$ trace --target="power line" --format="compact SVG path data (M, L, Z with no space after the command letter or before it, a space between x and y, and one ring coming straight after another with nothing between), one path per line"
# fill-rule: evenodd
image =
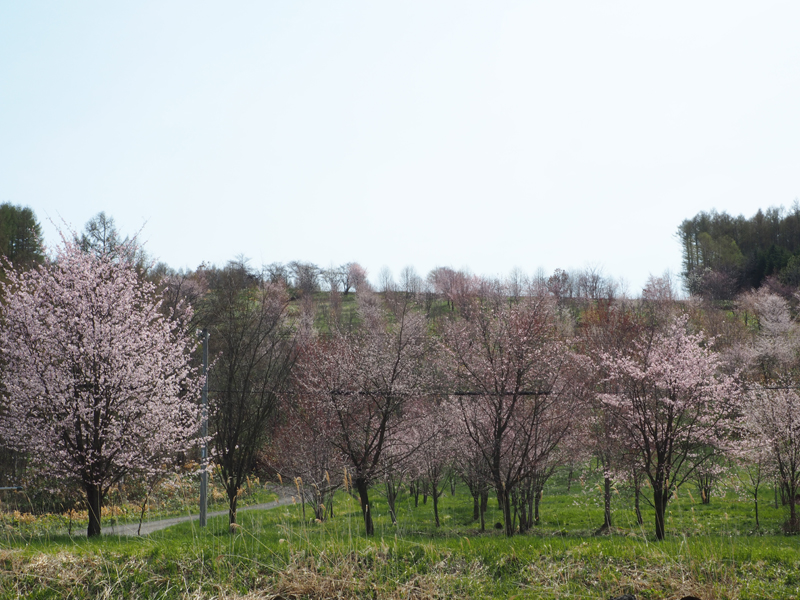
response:
M491 393L472 391L436 392L426 392L414 393L408 392L392 393L393 396L417 396L440 397L463 396L547 396L552 393L549 391L525 391L509 392ZM279 392L250 390L249 391L235 390L209 390L209 393L226 394L226 393L241 394L264 394L271 393L284 396L291 396L306 395L300 392L292 391ZM331 390L329 394L347 396L354 395L369 396L378 394L378 392L372 392L360 390L347 391Z

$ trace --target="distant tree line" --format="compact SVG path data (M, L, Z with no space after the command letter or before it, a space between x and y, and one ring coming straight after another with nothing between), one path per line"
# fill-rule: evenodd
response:
M741 292L759 288L766 282L797 288L800 284L800 205L796 201L791 210L773 207L747 218L742 215L735 217L723 211L700 212L692 218L684 220L678 228L677 235L682 246L683 274L687 290L692 294L715 300L731 300Z

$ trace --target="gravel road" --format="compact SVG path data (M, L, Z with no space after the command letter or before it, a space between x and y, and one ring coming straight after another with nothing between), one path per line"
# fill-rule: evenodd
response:
M179 523L199 520L199 514L195 514L154 521L146 521L142 523L141 531L141 535L146 535L166 528ZM279 495L278 499L272 502L238 508L237 512L252 510L264 510L274 508L292 503L292 496L283 490L277 489L274 491ZM131 536L136 536L139 526L138 522L134 523L124 524L109 526L104 526L102 529L102 535ZM228 511L224 510L206 513L209 518L218 516L227 515ZM86 531L82 531L84 536Z

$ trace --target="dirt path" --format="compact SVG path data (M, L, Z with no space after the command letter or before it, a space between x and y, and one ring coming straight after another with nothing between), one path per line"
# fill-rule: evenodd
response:
M184 516L164 519L156 521L146 521L142 523L141 530L141 535L146 535L166 528L179 523L199 520L199 514L193 514ZM293 503L292 496L281 489L274 489L273 491L278 494L279 498L272 502L238 508L237 512L252 510L266 510ZM136 536L139 528L138 522L132 523L109 526L104 526L102 530L103 535L130 536ZM225 515L229 514L227 510L206 513L208 518Z

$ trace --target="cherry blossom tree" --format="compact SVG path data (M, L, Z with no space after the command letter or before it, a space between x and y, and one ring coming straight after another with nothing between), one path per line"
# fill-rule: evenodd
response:
M403 482L409 475L413 476L415 471L413 464L408 460L414 449L417 442L413 434L414 429L410 427L404 415L405 425L399 430L393 430L387 438L381 457L379 472L379 478L383 481L386 500L393 525L397 525L397 499Z
M153 285L140 279L133 264L125 258L135 252L109 254L84 252L75 242L63 239L52 263L21 274L10 273L4 292L7 300L0 340L5 367L3 375L3 410L0 416L0 435L15 449L29 453L30 459L53 476L79 485L86 493L89 520L88 536L100 535L102 502L110 487L129 474L149 474L161 468L177 452L189 449L198 430L199 416L196 400L199 390L199 378L190 365L190 350L196 342L177 322L160 314L160 300Z
M757 384L749 392L745 403L743 428L749 433L750 439L756 442L756 447L768 449L773 469L788 500L790 515L786 527L789 532L800 532L800 522L796 510L796 500L800 485L800 396L797 389L784 381L782 386L765 387Z
M367 271L359 264L355 262L344 264L341 268L344 274L343 285L343 292L345 296L348 295L353 288L358 289L362 287L367 280Z
M376 297L365 288L358 292L361 327L352 331L334 330L329 337L309 341L302 350L295 379L298 393L306 395L309 401L315 403L327 422L336 423L328 441L344 458L350 471L355 474L355 486L359 495L367 535L374 535L374 529L368 490L381 474L383 454L389 444L409 424L402 413L410 401L424 394L429 377L426 359L428 349L427 326L423 316L413 311L408 302L395 305L396 312L390 315L378 305Z
M480 530L485 531L485 514L488 507L488 497L491 486L491 476L481 450L472 439L459 419L458 423L453 424L453 441L455 447L453 465L454 470L468 488L473 499L473 521L480 520Z
M437 403L430 400L424 400L418 403L419 414L416 419L416 425L411 432L410 446L415 449L413 464L415 479L425 486L433 502L435 527L440 527L438 507L439 500L444 492L453 474L452 466L456 450L455 435L460 418L457 407L448 402Z
M454 310L457 308L462 309L469 304L477 292L478 282L477 278L463 271L456 271L448 267L437 267L428 274L427 279L439 296L446 301L449 309Z
M797 350L799 342L796 323L792 320L786 300L770 292L758 291L749 295L749 303L758 318L759 330L749 349L750 375L753 382L743 398L741 428L743 443L737 454L749 459L748 464L758 480L751 478L751 486L755 487L763 469L775 475L783 493L788 499L790 514L786 527L788 531L800 532L800 520L797 516L795 502L800 482L800 397L797 384L798 376Z
M467 434L480 450L488 468L504 515L506 536L514 533L511 498L512 490L544 463L564 438L579 414L575 409L583 394L569 375L579 360L563 342L556 318L553 298L543 295L529 295L510 305L504 296L496 295L473 303L469 311L470 318L450 321L443 334L443 343L451 362L452 381Z
M726 466L719 456L706 461L697 467L694 472L693 478L699 492L702 504L710 504L711 500L711 495L720 480L726 472Z
M266 463L285 480L293 479L300 482L298 486L305 499L309 500L313 505L316 518L322 521L328 512L333 516L333 498L336 490L340 488L342 483L340 476L345 465L343 458L340 453L328 442L336 424L329 419L331 415L319 410L319 406L312 402L305 396L295 397L282 408L283 417L281 422L274 430L265 454Z
M759 510L759 491L763 483L770 477L774 475L772 471L772 456L769 447L761 444L757 437L746 437L737 441L736 445L728 451L733 459L734 471L738 483L737 488L753 499L755 524L756 529L760 529Z
M583 312L581 332L579 339L583 352L591 358L594 364L593 376L585 382L590 387L601 392L608 374L603 367L602 356L609 351L618 351L627 348L642 333L643 319L624 298L613 302L607 299L590 306ZM586 439L603 472L604 521L599 531L608 530L612 525L612 487L615 478L627 477L630 471L627 467L631 452L625 436L621 435L616 426L617 422L612 412L608 411L597 395L592 395L586 423Z
M735 410L737 386L733 378L720 372L720 359L709 347L702 335L689 333L686 316L673 318L666 327L643 336L626 349L618 349L603 355L602 362L608 374L606 382L609 391L601 395L601 400L616 419L616 425L635 450L641 468L652 486L656 538L664 539L666 507L675 490L694 474L695 470L715 455L723 443Z
M795 364L799 342L797 324L792 320L787 301L779 296L760 290L750 294L750 303L758 317L758 332L749 349L749 359L752 377L761 382L767 382L778 379L785 379Z

